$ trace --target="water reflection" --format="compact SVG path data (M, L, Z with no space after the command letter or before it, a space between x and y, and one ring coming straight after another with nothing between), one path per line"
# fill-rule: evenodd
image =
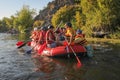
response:
M35 71L41 71L45 73L50 73L54 71L55 65L52 61L52 59L47 57L40 57L38 58L34 58L34 61L33 59L35 66L36 66Z
M34 68L35 71L44 73L48 74L47 79L45 76L45 79L52 80L57 80L55 79L60 80L73 80L71 79L79 80L79 78L78 78L80 75L79 76L75 78L74 74L75 74L80 71L80 68L77 68L76 65L77 62L74 57L73 59L67 58L69 59L65 58L60 59L62 58L52 58L46 57L40 56L42 57L33 58L33 61L35 65L35 70ZM83 75L84 71L83 73L84 70L81 70Z

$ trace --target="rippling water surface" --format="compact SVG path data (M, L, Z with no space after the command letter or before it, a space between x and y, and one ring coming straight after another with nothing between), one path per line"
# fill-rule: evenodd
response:
M17 39L19 39L18 35L13 35L2 33L0 33L0 74L0 80L120 80L120 75L119 77L120 71L120 48L120 44L116 44L100 43L95 43L91 44L95 47L94 57L92 58L86 58L88 57L82 58L80 59L83 65L81 68L78 68L77 66L77 62L75 58L73 59L70 58L66 59L60 59L44 57L34 58L33 59L32 55L25 54L25 50L29 50L27 46L23 47L23 49L17 49L15 44L20 40Z

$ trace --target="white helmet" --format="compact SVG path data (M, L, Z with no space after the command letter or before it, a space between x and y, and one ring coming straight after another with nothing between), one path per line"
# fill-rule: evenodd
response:
M38 29L35 27L34 30L35 31Z

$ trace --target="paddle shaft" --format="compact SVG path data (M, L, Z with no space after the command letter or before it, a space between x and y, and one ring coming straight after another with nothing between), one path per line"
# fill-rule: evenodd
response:
M71 46L70 47L77 60L80 65L81 65L81 61L80 60ZM68 41L64 35L66 41L67 41L68 44Z
M76 58L79 64L80 63L81 65L81 61L80 60L71 46L70 47L71 49Z
M54 32L57 31L60 26L63 22L62 20L57 27L54 31Z
M23 44L17 47L18 49L23 47L24 46L29 42L32 42L30 41L23 42L22 40Z
M18 49L26 45L27 43L28 42L24 43L16 48L18 48Z
M34 46L29 50L25 53L31 53L32 50L36 47L38 43L36 43L35 46Z

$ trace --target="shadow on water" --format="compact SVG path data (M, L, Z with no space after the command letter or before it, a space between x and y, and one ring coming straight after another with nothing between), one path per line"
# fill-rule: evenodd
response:
M22 37L18 35L12 35L0 33L0 44L2 44L0 47L0 80L119 80L120 78L119 76L120 72L120 68L119 70L120 64L120 49L119 51L120 44L108 43L99 43L93 42L91 43L93 46L95 50L94 53L94 57L90 58L87 57L81 58L80 59L83 65L81 68L77 68L76 65L77 62L75 58L66 58L68 59L54 58L43 57L33 58L32 55L34 54L28 55L24 53L26 50L25 51L23 47L23 51L21 48L21 51L17 50L15 45L17 41L22 40L27 40L25 35Z

